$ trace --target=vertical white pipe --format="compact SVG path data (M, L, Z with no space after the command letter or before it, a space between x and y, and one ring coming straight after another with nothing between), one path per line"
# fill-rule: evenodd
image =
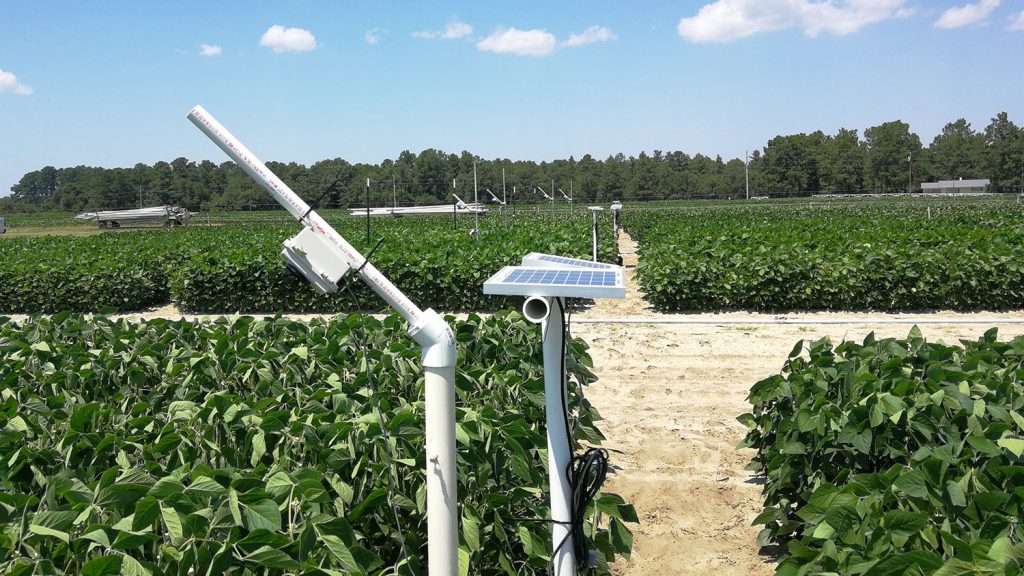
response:
M745 182L746 196L746 200L750 200L749 181L749 151L745 151Z
M479 235L480 231L479 224L479 204L478 193L477 170L476 162L475 159L473 165L474 187L474 202L476 206L474 211L475 215L475 220L476 240L479 240Z
M508 216L507 211L508 207L507 202L506 187L505 174L505 170L503 166L502 171L502 190L503 194L502 201L502 211L504 218L504 223L507 227L508 223Z
M563 301L552 297L549 301L549 313L543 324L543 351L547 431L549 480L550 486L553 548L566 541L552 558L555 576L576 576L573 542L569 523L572 519L571 512L571 489L567 472L572 460L565 419L566 401L563 391L564 366L562 360L564 341L564 328L562 314Z
M429 408L425 414L427 467L428 553L428 573L432 576L456 576L458 572L458 524L455 423L455 377L454 366L439 367L424 367L425 381L425 405Z
M593 216L592 236L593 252L593 261L596 262L598 261L598 224L597 211L595 210L592 212Z

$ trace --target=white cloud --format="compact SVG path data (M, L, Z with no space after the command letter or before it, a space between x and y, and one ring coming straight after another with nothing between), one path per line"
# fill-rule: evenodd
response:
M1010 17L1010 23L1007 29L1010 31L1024 31L1024 11L1022 11Z
M965 5L948 9L944 11L934 25L937 28L951 29L984 22L988 17L1000 4L1002 0L980 0L979 2L973 3L969 3Z
M203 43L200 46L200 50L199 55L207 57L214 57L222 55L222 49L220 46Z
M609 28L595 25L588 28L579 34L574 33L562 44L567 47L579 47L594 43L611 41L617 39L616 34Z
M378 28L374 28L366 31L364 37L366 42L371 45L375 45L378 44L381 38L381 30Z
M904 6L906 0L716 0L701 8L696 16L682 18L676 27L680 36L694 43L723 43L765 32L794 28L801 29L809 38L823 34L846 35L856 32L867 25L893 18L906 18L913 12Z
M7 92L20 95L29 95L33 93L33 88L18 82L17 78L13 73L0 69L0 93Z
M549 54L555 49L557 42L554 35L542 29L520 30L514 28L500 28L489 36L476 43L478 50L499 53L513 54L523 56L543 56Z
M440 39L447 40L463 38L472 34L473 30L472 26L464 22L455 20L446 25L444 29L439 31L431 30L414 32L413 36L417 38L426 39Z
M292 52L301 52L314 50L317 46L315 38L309 31L299 28L289 28L279 25L273 25L264 33L260 41L260 46L271 48L275 53Z

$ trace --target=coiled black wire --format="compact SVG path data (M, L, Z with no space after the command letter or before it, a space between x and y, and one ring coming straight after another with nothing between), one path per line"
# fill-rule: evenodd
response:
M602 448L590 447L581 456L573 456L566 469L571 492L570 507L570 522L556 522L569 525L569 531L553 550L552 559L548 565L549 575L554 573L554 559L571 536L577 572L585 575L589 570L589 551L584 526L584 520L587 508L599 492L606 478L608 469L608 451ZM571 338L567 338L561 352L561 404L563 412L563 422L570 453L576 453L576 447L574 431L569 423L570 417L567 405L568 391L568 377L565 369L567 350L571 345ZM561 298L555 298L561 318L564 332L569 334L565 311ZM582 389L578 392L582 397Z

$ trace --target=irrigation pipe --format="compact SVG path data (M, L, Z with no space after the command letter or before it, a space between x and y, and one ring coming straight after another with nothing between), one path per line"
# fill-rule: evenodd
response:
M687 319L665 318L587 318L576 315L574 322L582 324L653 324L676 325L833 325L872 324L940 325L997 324L1024 324L1024 318L1000 318L954 319L921 318L851 319L809 319L787 318L757 319Z

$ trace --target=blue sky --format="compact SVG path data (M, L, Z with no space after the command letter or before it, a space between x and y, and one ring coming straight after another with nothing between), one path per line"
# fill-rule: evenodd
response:
M376 2L372 1L190 2L0 0L0 196L29 171L46 166L129 166L180 157L223 161L227 158L184 118L191 106L202 104L263 159L307 163L339 156L354 162L378 162L408 149L468 150L481 156L538 160L659 150L739 157L776 135L844 127L860 129L895 119L907 121L927 145L946 123L963 116L979 131L1001 110L1020 126L1024 119L1024 0L717 0L666 2Z

